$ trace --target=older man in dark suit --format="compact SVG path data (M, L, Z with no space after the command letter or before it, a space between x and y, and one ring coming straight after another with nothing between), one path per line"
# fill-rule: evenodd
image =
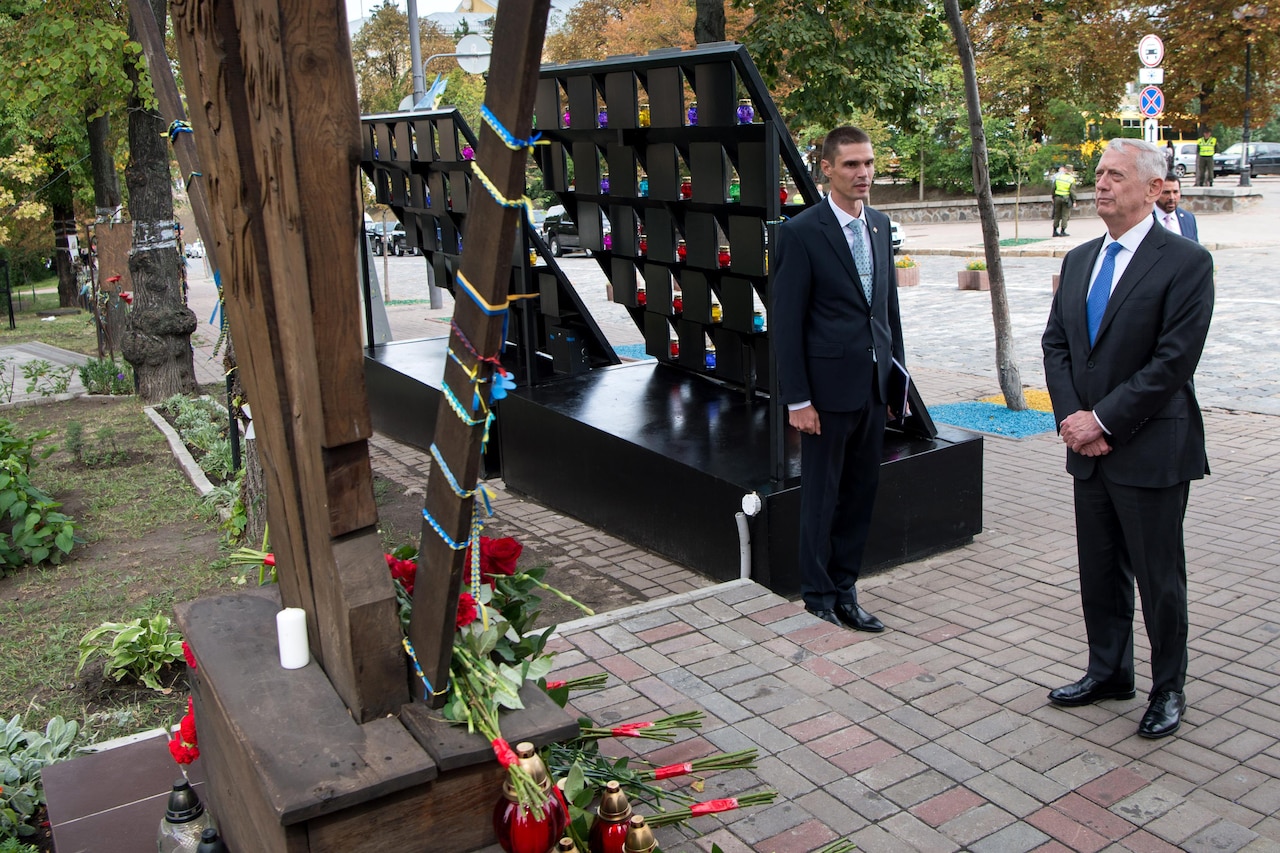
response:
M856 591L879 478L892 361L905 364L889 218L867 205L875 169L873 146L865 131L841 126L825 136L820 165L829 182L828 197L781 225L777 230L771 338L776 354L783 400L788 406L790 424L801 433L802 462L799 560L802 596L807 610L829 622L867 631L883 631L883 623L860 606Z
M1137 140L1115 139L1110 142L1096 169L1096 205L1109 233L1072 250L1063 261L1060 282L1042 340L1046 378L1060 434L1067 447L1067 470L1073 475L1081 594L1090 658L1084 678L1049 692L1054 705L1074 706L1134 696L1133 627L1135 578L1152 651L1152 682L1148 707L1137 733L1152 739L1176 732L1185 711L1184 685L1187 666L1188 615L1183 523L1191 481L1208 474L1203 422L1192 382L1210 324L1213 302L1213 269L1210 254L1195 243L1169 234L1150 214L1163 186L1164 157L1155 146Z
M1195 215L1179 207L1181 196L1180 180L1175 173L1170 172L1166 175L1160 196L1156 200L1153 215L1160 224L1170 231L1198 243L1198 224Z

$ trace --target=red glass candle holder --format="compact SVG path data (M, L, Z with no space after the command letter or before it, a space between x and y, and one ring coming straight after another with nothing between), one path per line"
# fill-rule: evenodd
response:
M674 359L679 357L680 351L679 340L672 340L669 345L670 356Z
M683 303L682 296L678 295L673 296L672 304L673 312L677 314L681 314L683 309Z
M779 192L779 196L780 202L784 203L788 200L789 194L785 182L780 184Z
M685 240L679 240L677 246L677 257L678 261L682 262L686 261L688 252L687 246Z
M680 196L682 200L691 200L692 192L691 180L687 178L682 180L679 190Z
M731 257L729 248L726 244L719 247L717 256L718 266L721 268L729 268L731 261Z

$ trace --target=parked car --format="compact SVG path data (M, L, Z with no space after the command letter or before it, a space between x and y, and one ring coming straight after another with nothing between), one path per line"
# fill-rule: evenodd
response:
M1180 179L1189 173L1194 176L1196 172L1198 153L1198 144L1194 142L1180 142L1174 144L1175 152L1173 171Z
M543 237L553 254L558 257L564 255L568 250L582 250L578 227L563 205L554 205L548 209L542 224ZM609 234L611 227L607 217L602 222L603 234Z
M191 243L185 244L184 249L185 256L188 258L204 258L204 249L202 241L197 240Z
M904 232L900 225L896 220L890 219L891 231L891 240L893 253L896 254L899 252L905 241L905 237Z
M375 256L382 256L386 250L394 256L402 256L407 253L412 253L416 254L416 250L408 249L404 226L398 222L374 222L366 224L366 232L371 235L372 251ZM388 251L388 232L390 246Z
M1248 157L1251 176L1266 174L1280 174L1280 143L1266 142L1250 142L1248 148ZM1215 175L1240 174L1242 170L1240 160L1242 148L1242 143L1235 143L1222 152L1214 155Z

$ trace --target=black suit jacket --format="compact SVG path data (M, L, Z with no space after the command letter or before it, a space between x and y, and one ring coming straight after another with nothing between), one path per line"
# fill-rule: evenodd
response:
M1061 268L1060 283L1042 340L1045 373L1057 424L1078 410L1092 410L1108 431L1112 452L1100 457L1086 457L1067 450L1067 470L1077 478L1089 478L1100 465L1112 481L1125 485L1156 488L1200 478L1208 473L1203 421L1192 382L1210 324L1213 302L1212 258L1207 250L1153 223L1112 293L1093 347L1088 340L1086 301L1093 266L1104 241L1098 238L1068 253Z
M1194 214L1180 208L1175 208L1175 215L1178 220L1180 233L1184 237L1198 243L1198 224ZM1157 209L1153 209L1153 216L1160 227L1165 228L1163 221L1164 211Z
M875 387L879 402L886 402L892 358L905 365L889 217L864 205L871 240L873 265L873 300L869 307L847 241L828 200L824 199L781 225L777 231L772 288L771 340L776 353L783 403L798 403L809 399L819 411L855 411L865 406Z

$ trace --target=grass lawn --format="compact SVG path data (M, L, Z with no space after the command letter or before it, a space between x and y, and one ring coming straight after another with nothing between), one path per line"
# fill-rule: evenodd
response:
M101 657L76 674L79 638L96 625L162 614L171 616L173 605L232 583L235 575L222 561L217 523L178 468L162 435L146 417L136 397L94 397L9 409L2 415L15 423L20 436L53 429L41 446L59 446L71 422L80 422L87 441L109 444L122 451L123 457L104 467L87 467L62 447L31 470L31 481L61 503L83 539L60 565L21 569L0 580L0 708L6 720L21 714L25 729L41 729L54 714L79 720L86 730L81 743L110 738L176 722L185 710L186 695L181 666L175 667L168 680L172 689L163 693L103 678Z
M38 341L74 352L97 357L98 351L97 333L91 313L85 310L53 316L40 316L59 308L55 279L51 278L14 291L12 295L15 328L11 329L7 320L7 305L0 306L0 311L4 311L4 320L0 320L0 346Z

